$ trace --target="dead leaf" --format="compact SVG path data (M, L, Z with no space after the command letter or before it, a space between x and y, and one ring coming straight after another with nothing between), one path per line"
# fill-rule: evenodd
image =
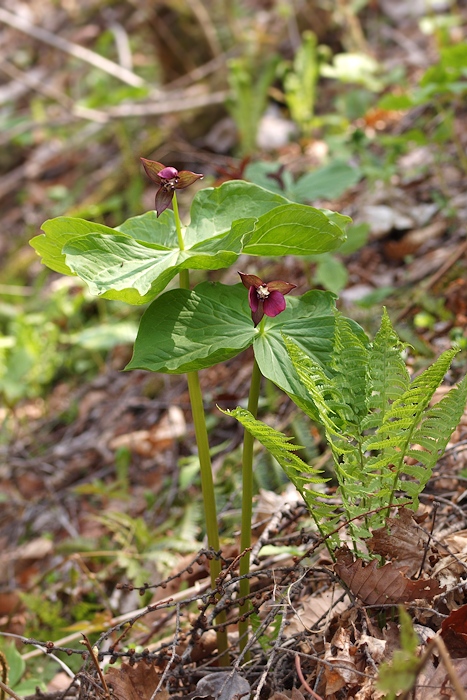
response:
M452 658L467 658L467 605L464 605L458 609L453 611L449 615L443 622L441 628L441 636Z
M330 643L325 643L325 652L324 659L332 665L326 664L324 671L326 682L326 696L336 693L343 688L347 686L351 687L357 684L361 677L356 673L355 654L356 647L350 642L350 635L348 631L341 627L335 633Z
M407 602L419 599L431 599L443 592L436 580L432 579L422 579L415 581L408 578L393 564L389 563L377 569L377 562L373 561L365 566L361 558L349 563L350 550L342 548L336 552L336 563L334 567L337 574L352 592L356 596L365 604L371 605Z
M453 700L457 700L458 696L452 685L443 663L442 660L436 668L432 663L428 665L418 679L415 695L415 700ZM461 659L452 659L451 663L454 671L461 685L467 689L467 659L463 658Z
M324 626L329 622L329 618L341 613L349 607L350 601L347 595L340 603L334 604L341 596L345 592L342 587L339 586L329 589L315 596L304 599L299 607L294 610L294 615L286 629L286 636L292 636L300 631L309 630L313 627L318 620L322 618L321 625Z
M212 698L215 700L239 700L250 695L251 690L249 682L237 672L232 672L214 672L200 679L197 684L196 691L192 694L192 698Z
M405 572L408 577L412 576L418 572L424 555L424 551L429 538L427 534L420 530L415 521L413 512L405 508L399 508L398 517L388 518L384 527L374 531L371 539L367 540L367 545L370 551L376 554L396 560L399 568L405 567Z
M145 662L141 662L132 666L124 662L120 668L111 667L104 676L107 683L112 689L112 697L116 700L149 700L154 692L160 680L160 674L154 666L148 666ZM165 689L163 689L156 695L157 700L167 700L169 696Z

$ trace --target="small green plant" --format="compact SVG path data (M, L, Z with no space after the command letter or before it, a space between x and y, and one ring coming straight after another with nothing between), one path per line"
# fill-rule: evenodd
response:
M285 281L263 282L257 275L241 274L242 284L231 286L204 282L190 289L189 269L214 270L231 266L242 253L253 256L314 255L334 249L345 239L344 229L350 219L341 215L294 203L284 197L250 183L233 181L197 192L192 204L189 225L183 228L178 209L176 190L186 187L202 176L143 159L145 170L158 187L154 211L128 220L117 229L79 219L60 217L43 224L44 235L34 238L32 244L47 265L56 271L81 277L93 294L138 305L151 302L141 320L132 359L127 368L178 374L186 372L198 450L207 540L210 547L217 552L220 546L208 434L198 371L230 358L253 345L255 356L248 405L251 414L256 416L262 376L266 376L281 388L299 395L305 393L294 373L281 334L300 336L302 345L319 362L327 363L332 346L334 319L334 296L326 292L310 292L300 297L283 297L297 285ZM247 600L253 490L253 437L246 431L243 449L242 527L240 572L243 576L240 586L240 596L245 602L241 607L240 635L245 646L247 639L249 605ZM211 576L213 589L221 569L219 558L211 559ZM227 640L225 630L219 632L219 651L226 661ZM178 274L180 288L161 293ZM218 622L223 625L224 618L219 614Z
M232 92L232 96L227 105L237 127L240 145L240 153L244 156L250 155L256 149L256 139L259 123L265 111L267 104L268 91L274 79L278 62L278 57L274 56L270 58L262 65L255 65L254 59L245 56L241 58L231 59L228 65L229 70L228 77Z
M334 471L353 543L357 554L359 538L370 537L370 528L381 527L393 506L410 503L413 510L418 508L418 499L462 414L467 400L467 376L438 403L430 405L433 395L445 376L458 349L447 350L426 370L411 380L402 355L404 348L384 310L379 331L371 343L356 324L336 313L334 345L329 364L324 368L289 338L285 338L286 347L300 381L308 395L306 402L301 398L297 402L311 418L321 423L332 454ZM315 487L326 480L293 453L294 447L285 436L256 420L244 408L229 412L274 455L302 495L321 534L328 535L334 530L338 517L338 510L330 506ZM338 536L334 533L333 544L339 544Z

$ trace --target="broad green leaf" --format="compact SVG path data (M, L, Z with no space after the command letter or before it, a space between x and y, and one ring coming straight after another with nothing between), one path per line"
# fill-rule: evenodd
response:
M132 217L116 228L116 230L128 235L140 242L147 243L164 248L170 249L178 247L177 235L174 215L172 210L166 209L159 218L154 210L146 212L142 215Z
M79 237L90 233L113 234L114 230L106 226L71 217L59 217L46 221L42 226L43 233L33 238L30 243L41 257L43 263L53 270L62 274L69 275L76 274L66 265L65 256L62 251L66 243Z
M255 356L262 373L288 394L300 405L305 405L312 411L314 410L308 393L299 379L285 347L283 335L290 336L303 351L321 365L325 367L329 365L333 347L334 329L334 294L313 289L300 297L287 297L287 309L280 315L266 320L263 333L256 336L254 342Z
M163 249L134 241L130 236L113 231L107 235L91 234L77 238L66 244L63 249L68 267L88 284L90 292L95 295L104 295L108 298L119 299L134 304L145 303L162 291L176 274L179 268L179 250Z
M134 304L146 303L158 295L181 269L218 269L227 267L234 263L241 251L243 233L230 230L232 223L241 214L248 217L252 216L250 230L258 217L274 208L287 203L286 199L250 183L231 181L219 187L200 191L194 198L191 213L191 222L184 234L185 243L183 251L179 246L173 212L167 209L158 219L154 211L127 220L119 228L114 229L82 220L62 217L46 222L43 227L45 233L33 240L32 245L43 257L43 262L53 269L64 274L74 274L86 281L92 294L118 299Z
M309 206L297 204L288 204L276 208L252 223L251 230L246 243L243 247L243 252L250 255L273 257L287 255L297 255L302 256L321 253L337 248L345 239L345 233L322 212ZM245 236L246 221L242 221L238 227ZM238 225L234 223L233 230Z
M362 174L359 168L350 166L346 162L337 160L306 174L299 178L297 182L293 185L291 198L300 202L311 202L320 198L333 199L339 197L350 187L356 184L361 179Z
M143 304L157 296L182 269L217 269L227 267L237 260L238 253L222 250L218 253L181 251L177 248L161 248L158 244L141 243L122 233L118 233L113 232L104 236L93 234L81 237L65 245L64 250L69 268L88 284L91 293L113 299L119 299L132 304Z
M238 180L227 182L217 188L207 188L198 192L193 200L190 212L191 220L185 232L185 242L186 248L191 248L202 241L213 238L229 231L234 221L240 218L257 218L275 208L279 206L288 204L288 200L284 197L254 184Z
M164 293L151 304L143 315L135 344L133 357L126 369L140 369L168 373L183 373L209 367L234 356L249 346L257 332L251 320L246 291L243 285L228 286L220 284L204 283L192 291L179 289Z
M333 313L333 294L318 291L310 292L300 298L287 297L287 309L276 318L267 318L263 329L255 328L251 319L247 293L243 285L228 286L222 284L202 283L193 290L173 290L162 295L151 304L142 318L134 350L134 355L127 369L145 369L158 372L179 373L206 368L236 355L254 343L255 353L263 374L289 393L297 394L307 401L308 396L296 377L282 340L282 331L298 338L302 348L323 363L328 361L332 343L334 318Z

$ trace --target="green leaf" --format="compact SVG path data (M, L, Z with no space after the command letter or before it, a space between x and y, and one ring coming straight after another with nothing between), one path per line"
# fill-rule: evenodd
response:
M335 160L324 166L302 176L293 186L292 191L293 199L300 202L311 202L319 198L334 199L341 196L348 188L356 184L362 178L362 173L360 169L354 166L349 165L343 161Z
M272 257L288 255L297 255L301 256L322 253L337 248L345 239L345 235L341 228L333 222L321 211L305 205L297 204L287 204L279 207L251 222L249 229L245 220L234 224L233 229L237 228L242 235L250 234L243 248L243 253L251 255Z
M287 297L287 307L284 312L273 318L266 318L263 332L255 336L254 343L255 356L262 374L290 395L310 405L309 396L297 376L284 344L283 334L292 337L303 351L321 366L329 364L333 346L335 297L332 293L314 290L299 297Z
M62 251L66 243L76 238L90 233L113 234L114 230L106 226L86 221L82 219L67 217L59 217L46 221L42 226L43 233L33 238L30 242L31 245L42 258L42 263L46 265L51 269L62 274L69 275L76 274L66 265L65 256Z
M316 271L314 276L317 283L323 286L330 291L337 294L345 288L348 278L347 270L344 264L335 257L328 253L325 253L317 259L317 264Z
M325 502L326 496L321 492L309 487L319 484L325 484L327 479L320 476L321 472L303 461L294 453L301 447L290 444L291 438L260 421L254 418L248 410L238 407L233 410L226 410L222 412L235 418L244 426L246 430L262 444L279 463L288 477L295 486L303 498L319 530L323 534L333 528L325 526L325 520L330 520L333 527L336 516L335 506Z
M287 204L287 199L250 183L232 181L221 186L200 191L194 198L191 211L191 222L185 231L183 251L179 246L173 212L167 210L158 218L153 211L127 220L117 230L82 220L62 217L46 222L43 226L44 234L33 239L31 244L43 257L43 262L58 272L77 275L87 283L92 294L133 304L143 304L157 296L182 269L198 269L211 270L224 268L233 264L241 251L244 232L231 230L232 222L241 216L251 217L248 231L253 227L257 218L275 208Z
M185 232L185 246L189 249L203 241L214 238L230 231L233 222L239 219L257 218L279 206L289 204L288 200L284 197L254 184L238 180L227 182L217 188L207 188L198 192L192 202L190 214L191 220Z
M3 649L8 667L8 673L7 684L14 688L20 681L25 672L25 663L21 655L16 648L14 642L8 642Z
M251 320L246 291L243 285L229 286L220 284L204 283L192 291L181 289L166 292L155 300L148 308L142 318L135 344L133 357L126 369L140 369L168 373L183 373L208 367L233 357L250 345L257 332Z
M127 369L145 369L158 372L181 373L209 367L236 355L254 343L255 355L263 374L288 393L297 394L307 401L307 395L297 378L284 347L282 331L298 336L300 345L309 353L323 363L329 362L334 328L334 295L319 291L309 292L301 297L287 297L287 309L274 318L265 318L264 327L261 331L253 326L246 289L241 285L229 286L207 282L199 285L193 291L177 290L167 292L154 301L143 315L135 344L134 355Z

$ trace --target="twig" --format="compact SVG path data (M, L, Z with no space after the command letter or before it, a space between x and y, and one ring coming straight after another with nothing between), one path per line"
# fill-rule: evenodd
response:
M142 78L131 71L88 49L65 39L44 29L33 24L26 19L3 8L0 8L0 21L7 25L24 33L36 39L68 54L104 71L123 82L135 87L142 87L147 84Z
M295 656L295 665L299 679L303 686L310 695L317 700L323 700L323 698L312 690L304 677L301 667L300 657L298 653Z
M23 699L19 696L10 688L4 683L0 679L0 689L5 693L6 693L15 700L21 700Z
M87 119L101 123L106 123L109 117L101 111L77 105L70 97L53 87L46 85L43 80L38 78L31 74L23 72L4 59L0 63L0 70L13 79L33 90L54 100L66 110L74 114L79 118Z
M192 95L190 89L179 93L171 94L170 97L166 94L162 100L158 101L135 104L123 104L112 107L107 110L100 111L110 117L115 118L169 114L194 109L200 108L216 104L223 104L231 93L225 90L209 93L198 94Z
M110 692L103 674L98 661L97 651L91 644L88 638L83 634L83 639L81 643L87 648L90 654L93 663L97 671L99 678L101 682L104 693L106 700L112 700Z

